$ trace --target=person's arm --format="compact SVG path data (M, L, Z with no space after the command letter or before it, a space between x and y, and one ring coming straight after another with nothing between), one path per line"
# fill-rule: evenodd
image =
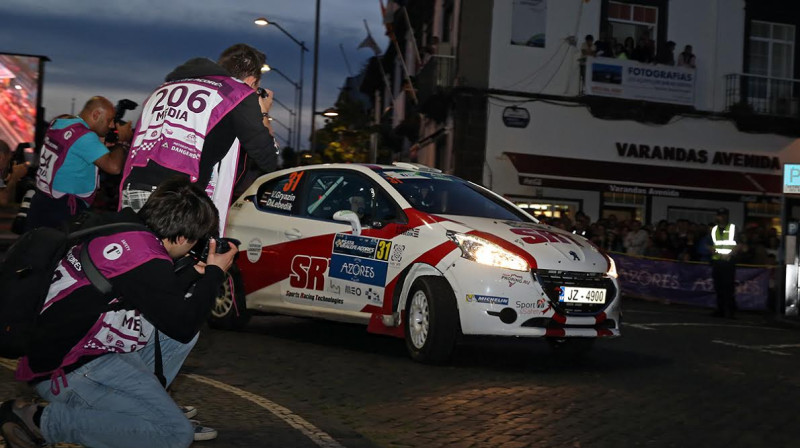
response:
M117 130L119 138L118 143L113 146L111 150L95 160L94 163L97 167L107 173L114 175L121 173L125 163L128 149L132 138L131 121L124 125L117 126Z
M255 162L260 169L266 172L274 171L277 167L277 156L274 145L274 140L269 127L264 124L269 122L262 115L262 110L257 95L249 95L231 111L233 127L242 147Z

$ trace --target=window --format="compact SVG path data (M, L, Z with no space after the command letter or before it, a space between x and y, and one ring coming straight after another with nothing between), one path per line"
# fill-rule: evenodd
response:
M298 181L301 180L303 172L296 172L266 182L259 186L254 202L258 210L283 214L292 214L293 210L296 214L295 206L296 202L296 193L300 191L297 187Z
M653 48L649 49L654 57L656 51L655 42L657 39L657 26L659 11L658 7L612 1L608 1L607 29L609 34L607 37L612 46L616 43L621 44L625 48L627 39L633 40L631 44L634 48L643 36L647 36L652 42ZM629 54L628 59L633 58L634 54Z
M750 29L748 65L749 74L758 76L747 78L748 95L751 99L750 104L764 105L756 108L763 112L772 111L782 105L776 103L792 97L792 81L794 70L794 52L795 26L791 25L752 20Z
M390 222L397 222L405 216L384 191L377 187L367 178L354 172L332 171L315 171L309 173L309 185L304 208L305 215L314 218L328 220L333 220L333 214L341 210L350 210L358 214L362 225L375 227Z

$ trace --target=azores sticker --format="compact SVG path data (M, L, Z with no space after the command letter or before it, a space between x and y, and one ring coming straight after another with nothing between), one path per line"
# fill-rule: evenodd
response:
M336 278L353 282L382 287L385 285L387 274L387 263L370 259L337 254L333 253L331 257L329 271L329 277Z

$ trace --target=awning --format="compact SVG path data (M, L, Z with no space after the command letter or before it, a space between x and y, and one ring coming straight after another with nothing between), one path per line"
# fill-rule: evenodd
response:
M612 162L506 152L506 154L520 175L548 179L558 179L572 181L611 184L618 184L642 187L667 188L737 194L780 195L782 191L782 176L775 174L748 173L728 171Z

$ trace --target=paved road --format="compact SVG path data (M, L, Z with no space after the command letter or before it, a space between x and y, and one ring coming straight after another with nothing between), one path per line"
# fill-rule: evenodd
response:
M402 340L365 334L362 327L283 317L255 317L244 333L205 330L176 385L176 400L201 407L200 418L221 430L218 440L194 444L209 447L311 447L324 446L367 447L492 446L515 447L791 447L800 446L800 326L772 322L757 314L743 315L736 321L713 319L704 310L627 300L625 307L624 335L619 339L600 341L590 355L580 362L567 362L553 358L544 342L525 340L470 340L458 349L451 366L425 366L408 360ZM0 396L9 396L18 390L8 369L0 369Z

